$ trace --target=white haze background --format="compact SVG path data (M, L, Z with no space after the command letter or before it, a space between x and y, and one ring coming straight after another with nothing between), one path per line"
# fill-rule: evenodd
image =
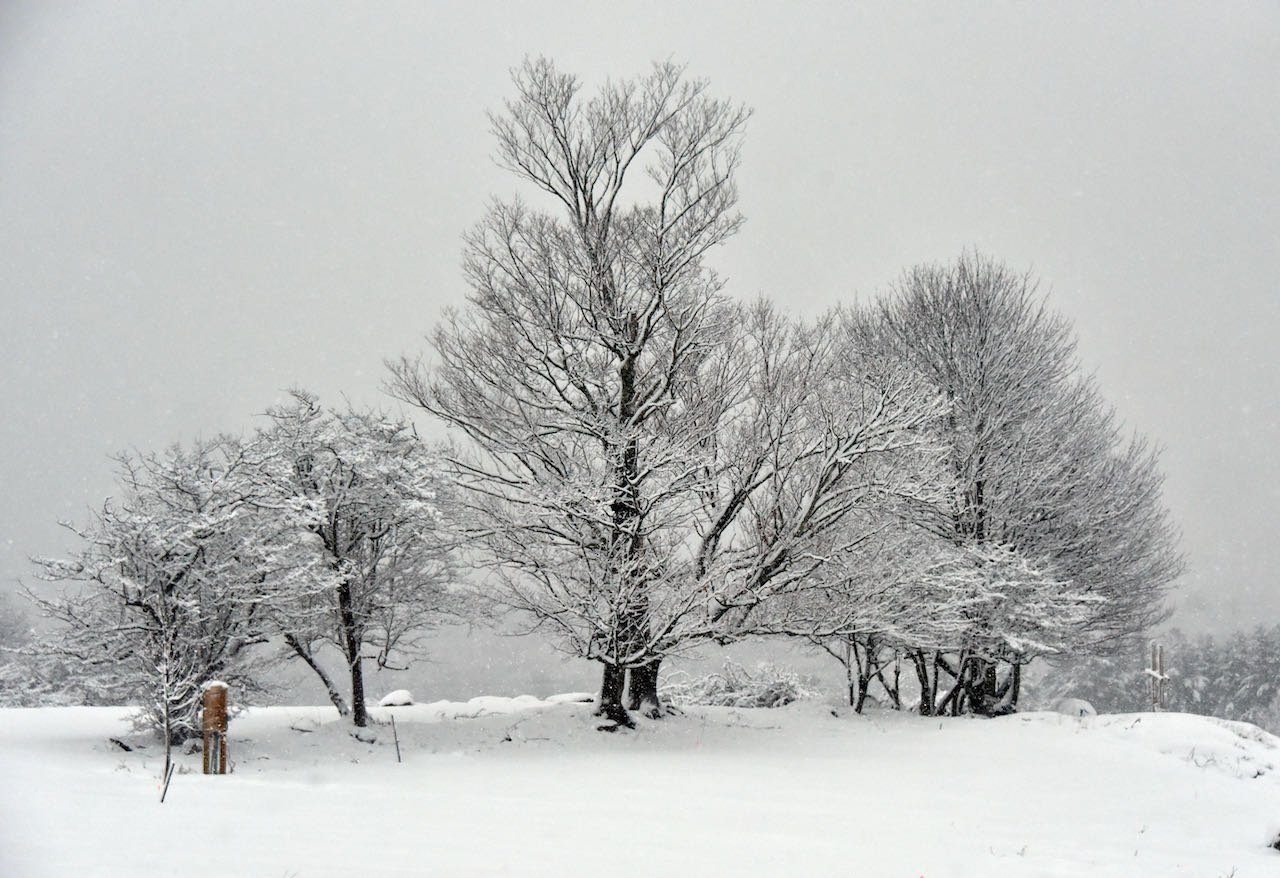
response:
M764 293L804 313L875 293L906 267L975 248L1042 277L1052 305L1075 321L1083 360L1128 424L1163 443L1168 502L1184 530L1188 561L1175 622L1193 630L1277 621L1280 483L1280 7L1274 3L999 6L980 4L592 4L129 2L91 4L18 1L0 7L0 589L31 578L27 557L66 549L57 519L83 520L113 490L109 453L245 428L297 383L332 401L385 404L383 358L417 350L441 308L463 301L459 239L493 194L511 192L516 182L493 165L486 113L510 93L508 70L527 54L545 54L586 81L638 74L654 59L678 59L720 95L754 106L740 178L747 226L712 258L739 297Z

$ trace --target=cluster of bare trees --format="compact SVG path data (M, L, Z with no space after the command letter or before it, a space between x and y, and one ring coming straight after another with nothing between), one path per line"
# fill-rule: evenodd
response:
M464 536L507 603L531 614L571 652L603 664L601 712L623 722L626 707L657 713L656 677L663 658L696 645L764 633L794 634L859 653L861 686L884 676L885 654L911 663L923 692L920 708L998 712L1016 701L1019 668L1037 655L1069 649L1099 649L1161 616L1161 593L1178 570L1176 538L1160 505L1155 453L1141 440L1126 440L1090 380L1081 375L1068 324L1045 309L1032 281L978 255L909 272L880 309L837 310L810 321L789 317L770 304L732 302L705 259L740 227L735 176L747 110L712 97L668 63L637 80L608 83L592 98L548 61L534 61L516 72L516 97L491 118L501 163L543 195L544 210L518 200L496 203L465 241L470 303L434 330L434 359L392 363L392 390L466 437L447 461L459 490Z
M296 392L291 404L270 410L269 425L247 440L224 436L155 454L119 456L119 492L86 527L75 529L82 548L71 558L39 560L40 576L67 586L58 598L29 594L45 614L63 624L34 647L48 657L74 662L79 673L93 675L97 691L143 704L143 721L176 742L194 733L201 685L216 678L253 692L281 642L286 656L301 659L320 677L338 712L366 725L362 664L371 659L383 666L425 629L459 611L463 598L449 587L449 546L440 507L443 485L435 459L407 422L370 411L323 409L312 395ZM325 643L341 657L350 694L346 696L325 667Z
M539 202L498 201L465 239L469 302L434 329L432 359L391 362L390 391L453 428L456 443L438 456L426 450L406 422L371 412L326 410L300 392L250 442L224 438L156 456L121 458L122 495L85 531L79 557L42 564L47 578L88 584L85 593L42 604L68 626L59 648L154 692L167 729L189 726L196 680L252 674L251 658L271 638L318 673L338 710L364 724L363 661L383 662L458 603L447 583L451 540L482 589L537 621L569 652L602 665L600 712L621 724L637 709L659 716L658 676L663 659L698 646L768 633L804 637L825 647L849 667L852 702L860 705L874 683L900 703L903 667L919 688L921 711L1001 712L1016 704L1021 668L1040 654L1103 651L1162 617L1162 593L1179 569L1175 534L1161 505L1156 453L1142 439L1129 439L1079 364L1069 324L1046 308L1031 279L977 254L908 272L877 308L843 308L802 320L763 300L745 304L727 297L708 256L740 228L735 177L747 109L719 99L670 63L584 98L576 80L540 59L515 72L516 96L491 117L499 162L536 191ZM347 693L319 658L327 646L343 658ZM451 499L448 540L438 507L446 485Z
M1161 480L1155 450L1142 437L1126 437L1089 375L1082 375L1069 322L1047 310L1031 279L975 253L943 266L923 266L908 272L878 307L878 318L899 356L946 397L947 410L935 433L944 445L943 501L918 507L909 518L910 525L953 549L950 559L915 580L971 601L984 591L987 596L953 614L935 614L930 623L957 618L962 626L941 638L875 625L842 634L844 661L857 675L859 701L871 679L883 684L883 667L907 661L920 686L920 709L999 713L1017 705L1021 667L1039 655L1073 652L1105 654L1164 618L1163 592L1181 569L1177 536L1160 501ZM887 687L890 699L899 702L897 687Z

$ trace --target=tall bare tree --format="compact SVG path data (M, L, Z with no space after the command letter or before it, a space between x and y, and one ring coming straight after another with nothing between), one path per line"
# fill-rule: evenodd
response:
M930 532L979 557L997 550L1004 569L1036 573L1023 582L1062 583L1088 600L1090 612L1074 615L1074 638L1058 637L1061 648L1101 651L1165 617L1164 593L1181 568L1177 534L1160 499L1161 479L1155 450L1142 437L1127 438L1090 377L1082 373L1069 321L1047 308L1032 279L979 254L967 254L950 264L921 266L909 271L882 306L882 320L902 354L951 404L940 431L950 451L949 497L945 503L920 507L917 520ZM954 667L944 660L975 711L988 712L1006 702L1022 659L1013 649L992 650L992 618L979 613ZM1010 663L1010 678L997 680L998 663ZM921 652L916 661L922 668L930 660Z
M843 343L836 315L807 325L784 318L766 304L746 308L722 297L722 282L704 263L707 252L739 228L734 177L746 109L707 96L705 84L664 63L640 79L607 83L594 98L581 99L577 81L540 59L515 71L516 98L492 118L501 163L551 197L556 215L515 202L496 204L466 240L466 273L472 289L467 309L449 314L432 336L437 362L402 360L391 365L393 391L459 430L470 440L451 461L467 507L470 536L510 602L556 632L570 652L603 663L601 711L622 722L625 672L631 669L630 705L657 712L657 673L662 657L700 639L726 639L774 622L760 610L771 598L818 580L809 575L848 548L834 526L882 488L872 479L852 480L860 461L921 441L919 429L938 415L928 392L904 369L870 368Z

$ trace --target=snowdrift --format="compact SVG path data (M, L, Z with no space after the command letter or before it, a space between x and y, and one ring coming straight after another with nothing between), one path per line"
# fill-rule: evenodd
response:
M165 804L159 803L160 745L131 731L123 708L0 709L0 876L245 876L460 875L847 874L863 876L1272 876L1280 873L1280 852L1267 847L1280 820L1280 740L1252 726L1174 713L1073 717L1041 712L996 719L929 719L885 712L858 716L813 700L773 709L698 708L612 736L595 732L591 709L578 693L546 699L489 697L372 709L376 725L356 732L329 708L255 708L232 720L229 738L232 775L203 777L198 752L183 753ZM392 715L403 761L397 764Z

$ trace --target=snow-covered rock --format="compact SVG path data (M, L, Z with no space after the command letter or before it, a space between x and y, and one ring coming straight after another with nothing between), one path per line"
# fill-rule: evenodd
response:
M378 703L383 707L402 706L408 706L414 704L413 696L409 690L401 689L387 693Z

